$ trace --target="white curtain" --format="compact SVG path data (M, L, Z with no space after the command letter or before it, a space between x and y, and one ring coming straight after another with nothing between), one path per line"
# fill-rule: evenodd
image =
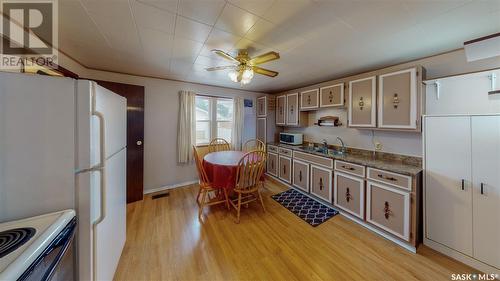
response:
M195 101L196 96L195 92L187 91L179 91L179 102L180 100L179 108L177 145L178 155L178 163L189 163L193 158L192 151L192 147L195 143L196 131Z
M244 99L240 97L235 97L233 100L233 122L232 141L233 149L237 150L241 150L242 145L242 141L244 121Z

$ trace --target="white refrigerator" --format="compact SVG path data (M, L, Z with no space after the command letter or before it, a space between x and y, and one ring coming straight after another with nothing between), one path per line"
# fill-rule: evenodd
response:
M70 208L77 211L78 224L77 245L77 274L79 280L112 280L125 242L126 234L126 99L90 81L65 78L9 73L0 73L0 222L4 222Z

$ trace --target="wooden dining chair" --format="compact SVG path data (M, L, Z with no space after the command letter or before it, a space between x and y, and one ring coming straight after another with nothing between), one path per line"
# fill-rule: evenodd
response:
M204 207L219 204L225 203L228 210L230 209L227 191L224 188L214 188L207 175L200 158L196 146L193 146L193 153L198 173L199 179L199 188L196 200L199 206L199 211L198 215L200 219L202 215ZM220 198L220 194L221 189L222 189L224 197L223 199ZM213 199L209 198L212 194Z
M240 216L241 206L248 203L259 200L264 211L266 211L260 191L261 186L260 181L262 175L264 171L266 156L265 152L260 150L254 150L245 154L240 160L237 168L236 181L236 185L234 191L237 195L237 198L229 201L231 205L235 208L237 215L236 223L240 223Z
M226 151L230 150L230 145L225 139L221 138L215 138L214 140L213 138L209 144L209 150L210 154L212 152Z
M252 139L247 141L246 141L243 147L243 151L248 152L254 150L260 150L266 152L266 148L265 143L258 139Z

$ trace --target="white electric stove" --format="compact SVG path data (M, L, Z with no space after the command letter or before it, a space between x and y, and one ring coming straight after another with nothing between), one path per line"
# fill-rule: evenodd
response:
M76 225L75 210L65 210L47 214L4 223L0 223L0 280L74 280L73 265L74 263L72 242Z

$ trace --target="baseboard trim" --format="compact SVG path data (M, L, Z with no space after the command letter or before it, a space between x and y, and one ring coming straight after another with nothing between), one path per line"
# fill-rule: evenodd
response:
M158 192L166 190L175 189L175 188L184 187L197 183L198 183L198 180L194 180L196 181L191 181L179 183L171 185L164 186L157 188L145 190L144 191L143 193L144 195Z
M424 237L423 244L432 249L442 253L445 255L465 264L482 272L488 274L496 274L500 277L500 269L494 267L484 263L471 257L450 248L444 245Z

